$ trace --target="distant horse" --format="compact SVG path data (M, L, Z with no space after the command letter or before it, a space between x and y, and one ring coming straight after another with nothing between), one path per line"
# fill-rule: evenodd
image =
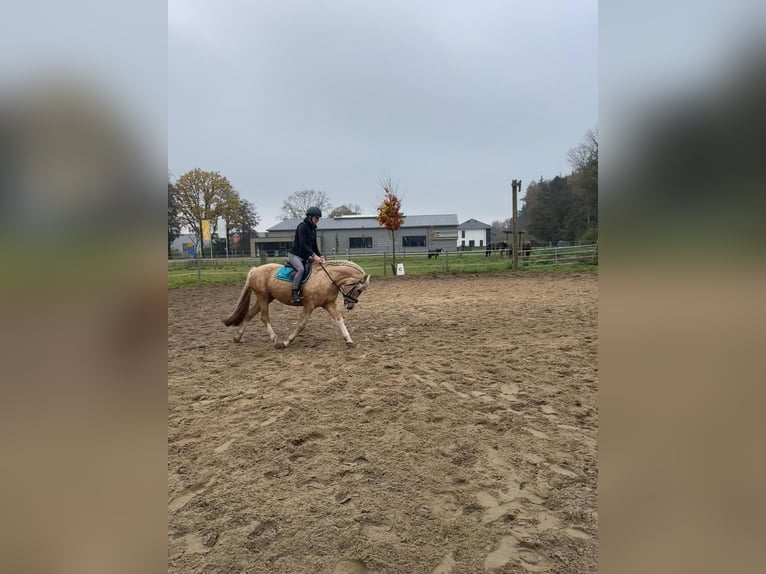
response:
M531 246L531 242L529 241L525 241L522 243L521 250L521 254L525 259L529 259L531 252L532 247Z
M428 252L428 259L430 259L433 257L437 259L438 259L439 254L443 252L443 248L437 248L435 249L429 249Z
M498 251L501 256L508 250L508 244L505 242L498 242L492 243L487 244L485 253L485 257L490 256L493 251Z
M268 307L271 301L276 300L286 305L295 306L291 304L291 283L277 278L276 274L282 265L274 263L252 268L249 272L235 309L231 316L222 321L227 326L241 326L234 338L234 342L240 342L249 321L259 312L275 348L286 348L305 327L309 317L315 308L323 307L337 323L348 347L354 344L345 325L343 317L336 305L336 300L339 294L343 294L345 307L350 311L358 301L358 296L369 287L370 276L358 265L350 261L334 260L321 264L314 264L313 272L302 288L302 312L296 329L291 333L286 341L278 341L269 319ZM252 292L256 295L256 303L248 310Z

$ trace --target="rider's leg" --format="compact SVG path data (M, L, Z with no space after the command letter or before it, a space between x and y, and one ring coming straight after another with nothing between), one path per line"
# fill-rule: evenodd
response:
M305 270L303 262L298 256L291 253L288 254L288 260L295 269L292 285L292 290L291 303L300 303L302 299L300 292L300 285L304 275Z

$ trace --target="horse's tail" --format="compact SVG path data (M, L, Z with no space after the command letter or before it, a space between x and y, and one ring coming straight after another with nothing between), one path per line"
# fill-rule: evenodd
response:
M229 326L235 325L237 326L241 324L245 317L249 308L250 298L251 298L250 277L252 269L248 274L245 284L242 290L234 312L227 318L223 320L224 325Z

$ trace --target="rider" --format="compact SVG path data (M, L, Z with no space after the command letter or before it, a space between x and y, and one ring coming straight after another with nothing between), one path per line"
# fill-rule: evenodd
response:
M295 273L292 285L292 294L291 303L297 304L302 302L300 286L305 270L305 261L312 260L322 263L326 262L321 254L317 245L316 232L318 220L323 216L319 207L309 207L306 212L306 216L299 224L296 230L294 242L287 256L287 262L295 269Z

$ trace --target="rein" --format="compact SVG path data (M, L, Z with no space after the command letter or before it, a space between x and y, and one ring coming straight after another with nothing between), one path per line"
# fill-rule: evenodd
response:
M359 283L359 281L351 286L348 293L344 292L342 288L338 285L322 263L319 263L320 266L330 279L331 281L343 296L344 300L344 304L350 301L354 303L354 304L358 303L358 299L357 299L351 295L353 291L355 285Z

